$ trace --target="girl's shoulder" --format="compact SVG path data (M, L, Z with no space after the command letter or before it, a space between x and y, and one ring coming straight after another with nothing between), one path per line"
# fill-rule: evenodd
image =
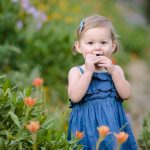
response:
M114 65L115 68L119 70L122 70L121 66L117 65Z
M78 76L78 77L82 75L81 68L80 66L74 66L76 67L73 67L69 70L68 77L74 76L72 77L77 76Z
M121 74L124 76L124 72L122 68L120 68L122 67L118 65L114 65L115 69Z

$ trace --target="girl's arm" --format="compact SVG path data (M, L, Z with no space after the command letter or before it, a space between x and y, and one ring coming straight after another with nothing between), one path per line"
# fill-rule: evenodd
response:
M110 73L112 77L112 79L115 85L117 91L119 95L122 99L126 99L125 100L130 98L131 94L131 86L129 82L125 79L124 73L120 66L116 65L113 65L111 60L109 60L111 59L104 56L100 56L99 66L105 67L107 69L108 73Z
M131 95L131 86L129 82L125 79L124 73L120 66L116 65L114 65L111 73L112 78L118 93L121 98L125 100L129 99Z
M68 79L68 94L70 98L73 102L79 102L84 96L85 95L91 81L92 75L95 70L95 65L93 65L99 61L99 58L97 56L90 54L88 54L85 59L85 69L83 74L82 75L77 67L72 68L69 72Z
M75 67L73 68L69 71L68 80L68 94L70 98L73 102L79 102L84 96L87 90L91 80L92 76L92 72L91 72L87 70L85 70L83 74L80 73L79 68Z

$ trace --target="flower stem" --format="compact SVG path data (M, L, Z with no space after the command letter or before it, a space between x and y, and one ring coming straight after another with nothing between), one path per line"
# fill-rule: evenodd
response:
M27 121L30 109L29 107L26 108L25 117L25 123Z
M99 138L96 144L96 150L99 150L100 143L102 142L104 138L99 137Z
M120 150L121 144L118 143L117 148L116 150Z
M20 143L19 141L18 150L23 150L22 145L21 141Z
M33 143L32 148L33 150L37 150L37 146L36 142L37 134L35 133L33 133L32 136Z

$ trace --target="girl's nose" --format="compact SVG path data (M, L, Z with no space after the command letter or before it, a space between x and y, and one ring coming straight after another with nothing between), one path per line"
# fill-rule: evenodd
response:
M101 48L101 44L98 43L94 45L94 49L96 50L100 50Z
M92 54L97 55L103 55L103 51L100 45L101 44L97 44L96 46L95 44L94 50L93 48Z

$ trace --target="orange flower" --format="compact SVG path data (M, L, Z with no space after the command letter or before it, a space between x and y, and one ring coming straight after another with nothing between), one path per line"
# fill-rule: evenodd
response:
M38 77L34 79L32 83L35 87L39 87L42 86L42 85L44 81L42 78Z
M76 131L76 135L75 135L78 139L82 139L84 137L84 133L82 132Z
M107 134L108 136L109 130L110 130L108 126L103 125L98 127L97 128L99 133L101 137L103 137L104 138Z
M38 129L39 131L40 125L38 121L37 121L31 121L30 123L26 125L26 127L31 133L35 133Z
M122 131L122 132L117 133L119 134L114 133L115 136L119 144L123 144L127 139L129 135L126 133Z
M35 105L36 101L37 100L30 97L26 97L24 100L25 105L31 107Z

